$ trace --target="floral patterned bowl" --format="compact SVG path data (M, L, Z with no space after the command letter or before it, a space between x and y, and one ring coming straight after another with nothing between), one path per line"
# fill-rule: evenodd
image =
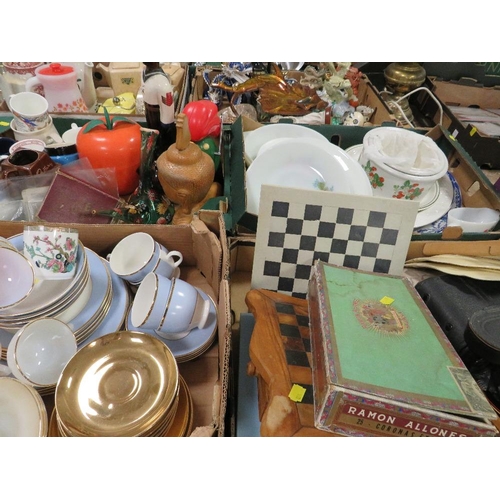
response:
M435 191L436 182L447 174L448 162L446 156L432 139L423 135L404 129L393 127L379 127L370 131L365 134L359 161L369 178L373 190L373 194L377 196L419 201L422 206L428 205Z

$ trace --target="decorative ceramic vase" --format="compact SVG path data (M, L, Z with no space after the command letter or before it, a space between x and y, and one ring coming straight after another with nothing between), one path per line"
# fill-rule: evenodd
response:
M215 173L214 162L211 157L200 149L191 139L187 118L186 114L180 113L176 121L176 142L169 147L167 151L162 153L157 160L158 178L166 196L176 205L172 224L189 224L194 214L211 195Z

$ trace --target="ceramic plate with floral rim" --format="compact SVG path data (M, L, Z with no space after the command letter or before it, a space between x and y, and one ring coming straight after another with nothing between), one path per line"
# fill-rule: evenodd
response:
M297 140L291 143L287 141L278 143L272 148L259 154L247 169L246 176L247 204L247 212L258 216L261 186L265 184L283 187L290 187L350 194L355 192L348 174L349 167L346 162L342 162L328 151L314 143L301 143Z

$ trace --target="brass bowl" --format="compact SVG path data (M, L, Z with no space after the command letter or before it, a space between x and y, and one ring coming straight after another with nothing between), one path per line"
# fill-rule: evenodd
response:
M123 437L144 435L156 427L174 403L179 390L179 375L176 360L168 347L162 342L151 335L132 331L118 331L103 336L90 343L77 352L65 367L58 382L55 393L55 404L60 426L66 436L119 436Z

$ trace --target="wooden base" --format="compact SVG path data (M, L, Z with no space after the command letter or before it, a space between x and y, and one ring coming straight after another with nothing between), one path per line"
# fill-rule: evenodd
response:
M283 294L266 290L252 290L246 294L246 304L255 318L255 325L250 342L249 351L250 361L247 368L248 375L257 377L258 389L259 418L261 422L260 436L334 437L335 434L319 430L314 425L313 393L309 331L308 304L306 300L294 298ZM294 401L289 396L292 389L305 390L301 401Z

